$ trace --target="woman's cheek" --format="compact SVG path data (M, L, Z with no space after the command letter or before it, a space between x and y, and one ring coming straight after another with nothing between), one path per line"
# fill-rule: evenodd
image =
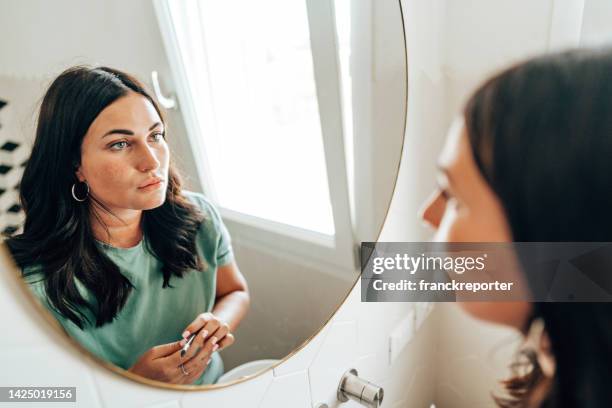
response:
M123 191L125 191L125 184L128 173L126 170L125 166L117 163L109 163L99 167L95 174L95 183L93 187L103 194L119 194Z

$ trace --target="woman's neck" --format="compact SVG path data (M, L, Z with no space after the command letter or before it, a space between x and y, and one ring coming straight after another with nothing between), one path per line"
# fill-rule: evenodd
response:
M141 240L143 235L141 226L142 210L129 210L125 209L119 210L112 209L114 215L96 209L96 214L91 213L90 222L95 239L103 242L115 247L124 248L129 248L137 245Z

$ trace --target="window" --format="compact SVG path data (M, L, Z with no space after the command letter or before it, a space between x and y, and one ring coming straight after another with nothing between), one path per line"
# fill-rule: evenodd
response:
M167 52L171 62L181 106L205 191L213 198L226 218L242 226L246 235L255 233L260 241L267 234L279 234L317 245L319 254L329 251L337 264L352 265L353 243L346 172L340 78L333 2L270 0L254 2L243 0L228 2L197 0L157 0L155 5Z

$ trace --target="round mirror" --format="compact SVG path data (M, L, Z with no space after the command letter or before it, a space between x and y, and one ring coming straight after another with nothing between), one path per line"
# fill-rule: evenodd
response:
M302 348L323 326L346 297L359 275L358 250L361 241L375 241L385 219L397 175L404 137L407 88L406 50L400 1L387 0L370 3L272 0L227 2L155 0L89 2L26 0L18 2L3 1L0 23L6 34L0 40L0 225L5 246L15 262L15 274L54 328L67 334L79 352L87 353L113 370L141 382L169 388L229 384L260 374Z

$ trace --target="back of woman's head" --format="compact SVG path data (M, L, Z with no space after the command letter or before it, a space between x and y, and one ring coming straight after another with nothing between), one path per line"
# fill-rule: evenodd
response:
M468 101L464 111L465 125L477 166L502 203L510 225L514 241L530 242L549 241L612 241L612 50L577 50L532 59L500 73L483 84ZM609 387L612 371L612 303L536 303L534 307L534 317L543 317L557 365L553 389L549 402L554 407L595 407L612 406L612 393Z
M81 148L88 129L104 109L119 99L131 93L140 94L149 101L163 122L164 117L158 105L138 80L128 74L112 68L77 66L64 71L50 85L41 104L34 144L20 184L20 200L25 213L24 232L5 240L17 264L24 270L24 275L41 273L50 306L82 328L89 320L82 310L89 309L94 317L96 326L101 326L113 320L124 305L132 289L131 283L113 262L96 245L90 219L94 217L103 224L98 212L103 211L113 215L112 211L91 193L84 202L74 199L72 187L80 184L76 172L81 162ZM170 287L170 276L180 277L189 269L203 270L203 263L196 251L195 236L203 218L201 212L182 195L180 177L170 158L167 188L163 204L158 207L143 211L141 224L147 247L163 264L164 287ZM93 294L94 301L86 301L76 283L76 279Z

